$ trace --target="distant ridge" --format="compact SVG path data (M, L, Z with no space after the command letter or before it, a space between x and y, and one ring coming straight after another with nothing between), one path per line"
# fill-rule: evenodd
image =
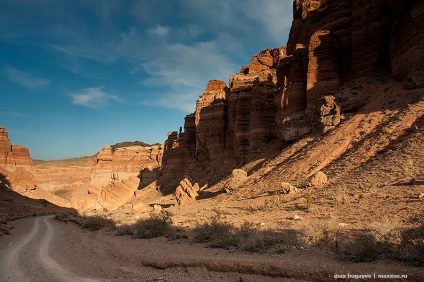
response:
M111 145L113 151L114 151L118 148L121 148L135 146L149 147L154 146L159 146L162 144L158 143L150 144L142 142L143 141L126 141L128 142L123 142L117 143L113 145Z

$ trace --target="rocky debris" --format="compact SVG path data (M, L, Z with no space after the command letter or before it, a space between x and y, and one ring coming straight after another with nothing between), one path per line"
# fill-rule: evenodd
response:
M294 215L293 220L301 220L302 218L298 215Z
M162 207L161 205L155 204L153 206L153 212L161 212L163 208Z
M235 169L232 171L232 175L231 177L224 185L224 190L228 193L232 193L247 180L247 172L241 169Z
M418 199L424 199L424 192L422 192L418 195Z
M281 185L281 189L283 194L288 194L297 192L298 190L294 185L293 187L290 183L284 182L282 182Z
M188 178L184 178L176 189L175 194L178 205L180 205L191 202L195 201L196 199L199 195L198 193L199 189L199 186L196 182L193 186Z
M323 172L319 171L313 175L307 184L308 187L319 187L323 186L328 183L328 181L327 177Z

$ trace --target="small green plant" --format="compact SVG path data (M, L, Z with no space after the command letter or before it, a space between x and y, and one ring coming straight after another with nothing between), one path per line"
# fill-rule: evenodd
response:
M364 199L364 195L363 194L359 194L358 199L358 203L359 203Z
M312 194L307 193L309 194L306 194L305 199L306 197L307 209L307 210L311 210L310 209L313 203L313 199L311 195Z

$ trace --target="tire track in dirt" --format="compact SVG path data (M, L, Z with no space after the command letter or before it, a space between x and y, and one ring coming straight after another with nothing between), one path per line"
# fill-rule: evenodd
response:
M46 235L40 245L38 249L38 256L44 267L54 274L54 276L62 281L68 281L70 282L75 281L90 282L99 281L87 278L76 276L63 267L52 258L49 256L48 252L49 246L53 238L54 233L53 229L49 220L54 216L43 217L43 222L46 227Z
M42 218L37 218L34 223L35 223L33 227L29 233L22 239L15 244L8 248L6 253L2 259L2 267L3 279L10 279L10 281L31 281L25 274L19 266L20 265L19 260L19 256L23 250L34 238L39 232L40 228L40 219Z
M2 277L7 281L70 281L93 282L98 280L82 277L75 275L62 266L49 255L49 247L54 236L54 230L51 225L50 221L53 215L35 218L33 227L29 233L18 242L10 245L2 259ZM31 258L30 262L40 266L37 272L32 271L29 274L26 270L33 268L33 266L29 266L24 257Z

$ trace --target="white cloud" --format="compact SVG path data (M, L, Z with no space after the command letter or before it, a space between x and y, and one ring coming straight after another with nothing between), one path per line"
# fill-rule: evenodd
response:
M26 88L33 89L42 87L47 85L51 83L50 80L38 77L32 74L18 70L12 67L8 67L4 70L9 77L9 79L18 84Z
M263 1L251 0L247 0L241 7L244 14L249 18L262 25L264 32L277 44L286 44L282 41L287 39L288 34L292 21L292 9L293 5L291 0L267 0Z
M118 97L114 95L110 95L106 93L99 87L95 87L91 88L84 88L77 92L71 93L68 94L72 97L72 103L75 105L91 108L101 108L107 106L111 101L115 101L119 102L120 101Z
M160 25L156 25L154 28L148 29L148 33L149 32L155 35L162 37L166 37L168 34L170 30L170 28L165 26Z
M184 112L190 113L194 112L196 103L196 99L199 95L199 93L195 91L190 93L184 92L178 92L178 90L175 90L169 93L161 95L158 99L148 100L149 99L144 100L143 104L147 106L158 106L171 109L178 109Z

